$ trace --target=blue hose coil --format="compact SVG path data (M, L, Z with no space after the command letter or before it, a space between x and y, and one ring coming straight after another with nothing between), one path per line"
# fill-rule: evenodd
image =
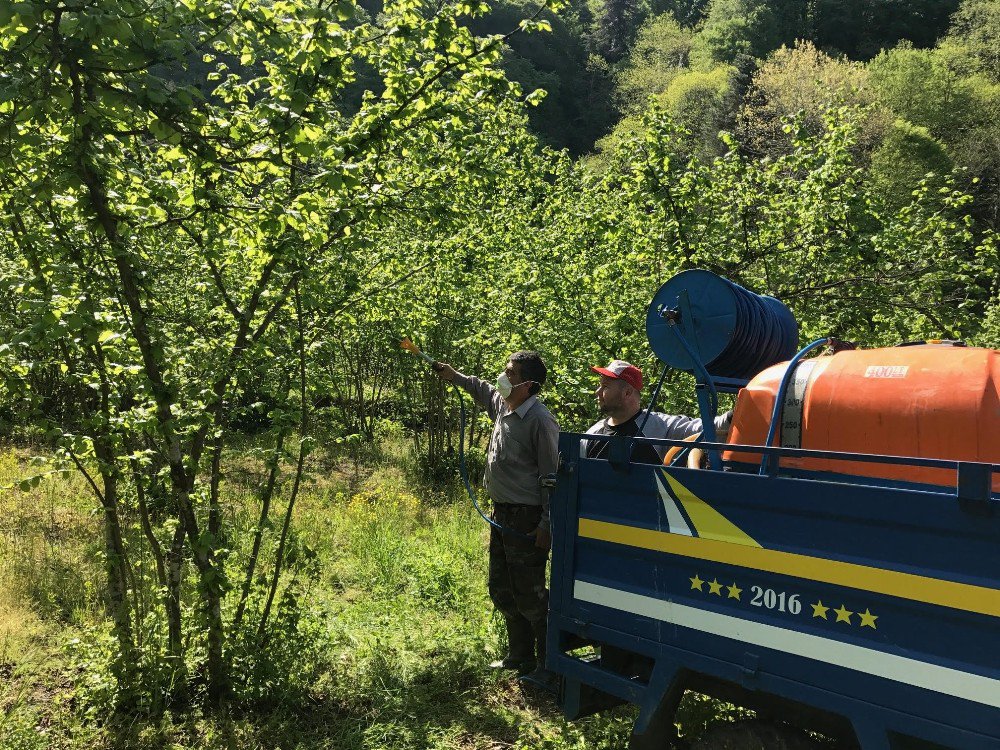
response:
M748 380L772 364L788 360L798 349L798 326L790 310L776 298L756 294L707 270L691 269L677 274L660 287L647 310L646 328L650 346L662 362L674 368L694 372L698 365L670 328L677 325L696 349L709 374L715 377ZM681 300L685 292L691 320L684 320ZM671 320L663 315L664 310L680 312L680 320Z

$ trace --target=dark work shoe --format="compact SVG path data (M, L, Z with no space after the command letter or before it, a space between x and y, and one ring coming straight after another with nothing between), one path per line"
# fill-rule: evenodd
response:
M538 667L529 673L519 677L518 681L522 687L540 690L553 695L557 695L559 691L560 677L553 672L543 667Z
M490 669L503 670L510 670L518 672L519 675L523 675L532 671L535 667L535 660L532 658L521 658L508 656L502 659L494 661L489 664Z

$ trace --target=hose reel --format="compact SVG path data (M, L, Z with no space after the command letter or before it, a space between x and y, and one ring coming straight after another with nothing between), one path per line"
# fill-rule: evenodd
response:
M701 364L711 377L746 381L770 365L789 359L798 350L798 326L790 310L776 298L756 294L707 270L691 269L677 274L660 287L648 308L646 322L647 337L654 352L665 365L697 374ZM679 327L688 345L678 339L673 327Z
M691 269L677 274L660 287L647 310L646 329L651 348L665 366L646 415L652 412L667 369L671 367L693 373L696 380L696 392L703 429L700 438L709 443L716 442L714 419L718 412L718 391L735 392L758 373L771 365L791 358L798 350L798 326L790 310L776 298L756 294L707 270ZM722 467L718 450L709 450L708 454L710 465L717 470Z

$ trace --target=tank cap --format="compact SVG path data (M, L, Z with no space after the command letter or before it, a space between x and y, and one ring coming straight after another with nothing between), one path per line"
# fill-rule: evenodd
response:
M946 339L928 339L926 340L918 340L902 342L896 346L900 347L915 346L933 345L959 347L965 347L967 346L966 342L962 340Z

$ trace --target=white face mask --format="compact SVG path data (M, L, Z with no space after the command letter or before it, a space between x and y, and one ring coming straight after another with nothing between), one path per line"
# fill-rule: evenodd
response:
M498 391L502 398L507 399L511 394L514 388L505 372L501 372L497 377L496 386L496 390Z
M508 399L512 393L514 389L524 385L529 385L537 381L523 381L520 383L515 385L511 383L505 372L501 372L497 378L496 385L496 389L503 399Z

